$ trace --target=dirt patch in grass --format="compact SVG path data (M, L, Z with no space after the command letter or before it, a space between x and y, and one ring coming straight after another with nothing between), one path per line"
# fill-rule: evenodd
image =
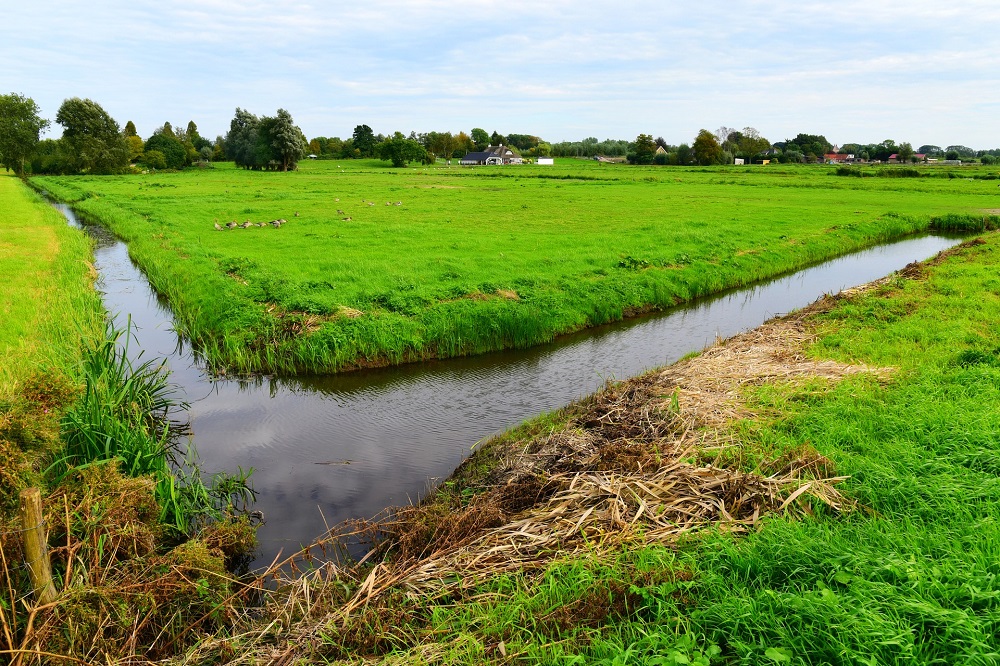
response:
M343 317L351 319L356 319L362 317L364 314L364 312L360 310L346 306L338 306L337 314Z

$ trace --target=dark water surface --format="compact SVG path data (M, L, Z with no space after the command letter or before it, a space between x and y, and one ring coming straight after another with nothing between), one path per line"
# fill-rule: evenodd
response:
M172 328L170 311L128 257L126 246L100 228L86 227L99 241L94 257L105 306L122 324L131 316L143 358L166 358L181 397L189 403L193 439L206 472L254 468L253 483L266 523L259 532L261 547L258 562L270 562L280 549L289 554L344 519L372 517L388 506L418 500L435 481L447 477L470 452L476 441L591 393L609 378L623 379L674 361L715 341L760 325L769 318L803 307L821 297L880 278L914 261L924 260L961 241L955 237L923 235L845 256L751 288L737 290L656 315L588 330L538 348L339 375L312 377L213 380ZM71 209L56 205L78 227Z

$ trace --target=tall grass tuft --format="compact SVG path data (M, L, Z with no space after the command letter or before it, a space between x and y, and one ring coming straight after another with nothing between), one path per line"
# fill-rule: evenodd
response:
M172 427L171 415L187 405L176 400L164 366L151 360L134 362L128 357L131 323L124 332L108 321L104 337L83 352L81 375L85 385L84 395L63 417L61 424L64 447L49 470L59 481L74 469L116 459L121 472L131 477L151 476L156 482L155 496L161 508L160 522L180 536L189 535L207 520L220 518L233 506L253 500L253 494L248 482L251 472L241 471L234 475L218 475L206 487L192 450L181 451L176 429Z

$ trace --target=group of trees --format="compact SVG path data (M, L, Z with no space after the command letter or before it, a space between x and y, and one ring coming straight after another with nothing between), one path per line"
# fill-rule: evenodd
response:
M261 169L287 171L294 168L305 155L308 145L304 134L294 123L290 113L283 109L279 109L274 117L265 116L260 118L249 112L238 107L230 125L230 130L224 140L226 156L234 161L236 165L246 169L261 170Z
M31 99L19 94L13 93L7 95L0 95L0 164L9 170L14 170L17 175L23 177L25 173L25 163L30 158L39 142L41 134L49 125L49 121L40 117L37 104Z
M32 173L82 173L105 174L126 172L133 163L155 168L181 168L199 160L223 159L220 138L214 143L200 136L194 121L189 122L185 130L175 131L169 122L157 129L146 142L138 135L134 124L129 120L123 130L101 105L89 99L69 98L58 109L55 120L63 129L61 138L41 140L41 133L49 127L49 121L41 118L36 103L29 98L14 93L0 96L0 163L23 176L29 168Z
M680 165L698 165L731 164L735 156L743 157L750 161L765 153L772 146L753 128L749 127L739 130L723 127L714 133L706 129L701 129L691 144L670 145L661 137L654 139L649 134L640 134L628 147L627 158L630 163L639 164Z
M32 173L47 172L69 173L84 172L100 174L121 172L127 166L130 154L129 146L117 123L100 105L90 100L75 97L64 101L56 113L56 122L63 126L63 136L57 140L40 140L42 132L49 127L49 120L40 118L38 106L32 99L12 92L8 95L0 95L0 163L23 177L30 163Z
M195 122L190 120L185 130L175 130L169 122L154 130L152 136L144 142L137 136L134 124L130 120L126 125L124 132L132 150L132 160L154 169L179 169L199 161L203 162L224 159L224 143L219 137L214 143L200 135Z
M636 164L690 165L731 164L736 157L751 162L767 159L785 163L818 162L835 148L823 135L804 134L772 144L753 127L738 129L724 126L713 132L702 129L690 144L669 145L663 138L641 133L634 141L594 138L551 144L534 135L513 133L505 135L475 127L469 132L442 132L377 134L367 125L357 125L349 139L317 137L308 142L287 111L279 108L275 116L259 117L238 107L227 134L212 141L201 136L193 120L182 130L166 122L143 141L131 120L123 128L95 101L73 97L64 101L54 119L64 129L61 139L40 139L51 123L41 117L35 101L20 94L0 95L0 165L23 176L27 173L123 173L132 163L155 169L181 169L194 163L229 159L245 169L290 170L310 151L321 158L380 158L398 167L416 161L429 163L439 158L460 158L469 152L503 144L525 156L590 157L596 156L623 157ZM916 161L918 153L935 159L978 160L985 164L1000 163L1000 149L978 151L963 145L939 146L926 144L914 150L910 143L888 139L877 144L847 143L837 149L863 160L886 161L894 154L900 162Z
M25 96L12 93L0 96L0 164L22 176L27 172L60 174L77 173L105 174L126 172L133 164L155 169L181 169L194 163L232 159L240 166L250 169L290 170L303 157L307 148L305 137L286 110L280 108L275 116L259 118L238 107L227 138L217 137L214 142L201 136L193 120L183 129L176 128L168 122L154 130L151 136L144 141L130 120L123 128L95 101L75 97L65 100L58 109L55 120L63 129L61 138L41 140L41 135L49 126L49 121L40 117L37 104Z
M552 154L552 146L537 136L524 134L502 135L495 131L491 134L480 128L473 128L469 134L464 131L453 133L449 131L411 132L403 138L419 145L428 155L418 159L457 159L472 151L483 150L489 145L507 145L523 156L547 156ZM320 136L310 140L308 146L312 154L324 159L376 158L386 150L398 151L400 131L390 135L377 134L367 125L357 125L351 137L345 140ZM379 147L388 142L389 146L383 149ZM409 146L407 150L412 152L413 148Z
M610 157L624 157L628 154L630 143L626 140L607 139L600 142L596 137L589 137L580 141L551 143L551 155L555 157L592 157L598 155Z

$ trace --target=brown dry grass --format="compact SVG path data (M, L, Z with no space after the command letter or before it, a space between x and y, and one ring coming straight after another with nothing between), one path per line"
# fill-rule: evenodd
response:
M359 623L388 627L373 634L396 647L407 640L397 623L409 621L414 609L435 599L460 599L492 576L506 572L538 572L557 559L601 556L629 545L674 543L680 535L704 528L749 531L767 513L803 516L821 505L832 511L849 511L853 504L837 492L834 465L805 443L764 466L775 473L766 476L699 463L706 452L735 446L734 423L756 416L744 398L748 389L768 383L833 383L851 374L868 373L885 380L893 370L810 359L803 349L815 337L804 313L769 322L760 328L719 343L698 356L607 388L568 409L563 426L526 437L493 440L467 462L454 476L466 483L465 493L447 487L422 505L397 509L384 520L363 530L377 544L365 559L378 563L341 569L328 562L309 576L288 580L265 614L272 622L246 639L233 662L289 664L336 645L339 656L378 654L372 633L361 632L366 644L353 642ZM216 653L216 644L209 642L188 657L189 664ZM830 308L833 298L815 304L809 312ZM464 468L478 466L490 470L478 476ZM547 618L557 626L561 618Z
M253 539L253 529L235 523L215 524L197 537L162 553L161 527L151 479L123 477L113 462L82 468L49 494L44 503L51 561L57 574L57 599L46 605L33 604L30 593L10 605L9 601L31 586L25 579L19 535L15 525L4 525L0 533L0 626L0 655L11 657L11 664L138 663L171 655L196 641L200 631L212 631L233 622L252 590L240 585L225 567L227 552L246 546L246 538Z

